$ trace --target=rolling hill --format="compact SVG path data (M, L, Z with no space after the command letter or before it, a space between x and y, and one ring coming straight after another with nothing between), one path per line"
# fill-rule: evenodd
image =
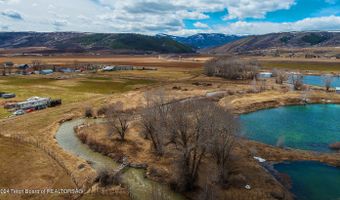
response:
M324 47L336 47L340 46L340 32L286 32L282 33L274 33L263 35L259 35L249 36L216 48L211 49L206 52L216 54L239 53L238 54L250 53L255 51L259 51L272 49L285 48L301 48Z
M31 32L0 32L0 48L12 49L19 48L24 48L41 47L49 49L52 52L82 52L105 51L109 51L113 53L193 53L194 51L192 48L184 44L178 42L170 38L162 38L151 36L136 34L115 34L93 33L58 32L45 33Z

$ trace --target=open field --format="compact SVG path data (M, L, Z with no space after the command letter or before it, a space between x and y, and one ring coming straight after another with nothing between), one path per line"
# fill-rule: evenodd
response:
M340 61L339 63L335 62L318 62L300 61L261 61L262 65L266 68L270 69L277 68L281 68L293 70L303 70L316 71L335 72L339 72L340 70Z
M0 77L0 91L15 93L17 97L13 99L9 101L21 101L33 96L50 97L56 99L62 99L64 104L78 102L95 97L132 90L139 87L155 83L153 80L139 79L133 79L119 78L101 76L97 76L71 77L64 80L58 80L50 76L45 77L41 76L11 77ZM0 112L0 118L9 115L1 107ZM1 105L6 101L2 99L0 101Z
M157 67L157 70L140 70L126 71L71 74L66 74L56 73L52 75L45 76L39 75L0 77L0 91L16 93L17 97L10 100L21 101L29 97L35 96L39 96L55 98L61 98L65 104L76 102L83 101L91 98L108 95L115 93L124 92L140 88L144 86L166 81L176 81L190 78L201 74L202 70L202 63L207 59L206 57L188 58L184 58L181 60L169 60L165 58L161 58L149 56L123 56L101 57L83 57L79 56L69 57L0 57L0 62L9 60L15 63L29 63L33 60L39 59L48 65L67 65L74 66L75 59L79 63L88 63L104 65L105 64L118 64L140 66L150 66ZM9 113L0 106L0 118L9 116ZM4 100L0 99L0 105L4 104Z
M103 64L110 65L108 64L123 65L145 66L148 67L159 67L192 68L197 68L201 67L203 62L210 58L209 57L205 57L179 58L178 56L174 58L161 57L155 56L50 56L43 56L41 57L0 57L0 63L3 62L10 61L17 64L30 63L34 60L39 60L49 65L72 65L76 62L80 63Z
M340 70L340 60L320 59L298 59L276 58L258 58L263 67L270 69L277 68L282 68L292 70L299 70L329 72L339 72Z
M50 157L44 152L36 147L13 140L0 137L0 158L2 161L0 165L1 176L0 181L0 188L34 189L53 188L74 188L76 187L69 176L65 172L57 163L57 162ZM21 199L19 194L15 199ZM53 198L57 200L57 195ZM14 197L8 197L9 200ZM41 197L36 199L42 199Z

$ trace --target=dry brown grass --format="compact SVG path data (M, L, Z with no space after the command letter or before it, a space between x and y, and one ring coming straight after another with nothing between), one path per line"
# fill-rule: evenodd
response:
M0 167L1 175L0 184L0 188L30 189L59 188L76 188L70 177L66 173L58 164L58 163L41 150L31 145L22 143L11 139L0 137L0 160L2 160ZM5 197L0 194L0 199L21 199L20 196L9 195ZM41 197L36 199L46 199L46 197L40 196Z
M179 60L163 58L159 58L158 56L134 56L128 55L130 56L56 56L48 57L50 56L42 57L9 57L0 57L0 63L2 62L11 61L17 64L30 63L34 60L40 60L45 63L49 65L73 65L75 60L81 63L106 64L124 65L145 66L155 67L188 68L201 68L204 61L208 59L208 57L206 58L198 57L200 58L187 58Z

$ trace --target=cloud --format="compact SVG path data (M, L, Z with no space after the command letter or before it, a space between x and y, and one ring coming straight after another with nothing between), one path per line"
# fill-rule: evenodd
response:
M5 4L3 3L10 4L15 4L20 2L20 0L0 0L0 4Z
M225 20L235 19L254 18L264 18L267 13L270 12L278 10L287 9L288 9L295 4L295 0L283 0L285 1L279 0L231 0L227 1L227 6L228 14L229 15L225 16Z
M325 10L321 16L327 17L309 18L304 19L294 22L278 23L266 21L265 17L268 13L284 9L289 9L298 1L292 0L192 0L176 0L172 1L166 0L126 0L122 1L106 0L72 0L72 4L67 0L36 0L32 1L26 0L0 0L0 24L6 24L14 31L73 31L96 32L136 32L146 34L166 33L180 35L187 35L202 32L222 32L230 34L260 34L272 32L299 30L329 30L340 29L337 14L339 12L332 10ZM214 12L220 12L225 15L224 20L214 17ZM323 0L335 4L332 8L336 9L338 0ZM188 30L187 25L188 21L195 27ZM218 23L208 23L212 21Z
M7 9L7 10L1 12L1 16L2 15L6 17L16 20L23 20L23 18L21 14L17 11L15 10L11 10Z
M0 30L3 31L8 31L9 30L9 26L7 25L0 25Z
M324 17L308 18L294 22L273 23L271 22L252 22L240 21L233 23L228 24L230 25L225 26L221 26L215 27L218 31L229 34L263 34L275 32L301 31L325 30L329 31L333 31L340 30L340 16L327 16L329 17Z
M199 22L195 22L197 23L194 23L194 27L199 28L205 28L203 29L208 28L210 27L207 25L207 24Z

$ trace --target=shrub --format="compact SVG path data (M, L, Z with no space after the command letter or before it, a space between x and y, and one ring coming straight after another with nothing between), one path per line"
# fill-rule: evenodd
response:
M102 116L106 114L108 109L108 107L107 106L103 106L101 107L97 110L97 114L98 116Z
M108 169L101 169L98 173L96 180L102 188L103 187L107 187L113 185L119 185L121 182L121 174L119 173L114 174L113 170L111 173Z
M92 118L93 116L93 112L92 108L89 107L85 109L85 117L88 118Z

